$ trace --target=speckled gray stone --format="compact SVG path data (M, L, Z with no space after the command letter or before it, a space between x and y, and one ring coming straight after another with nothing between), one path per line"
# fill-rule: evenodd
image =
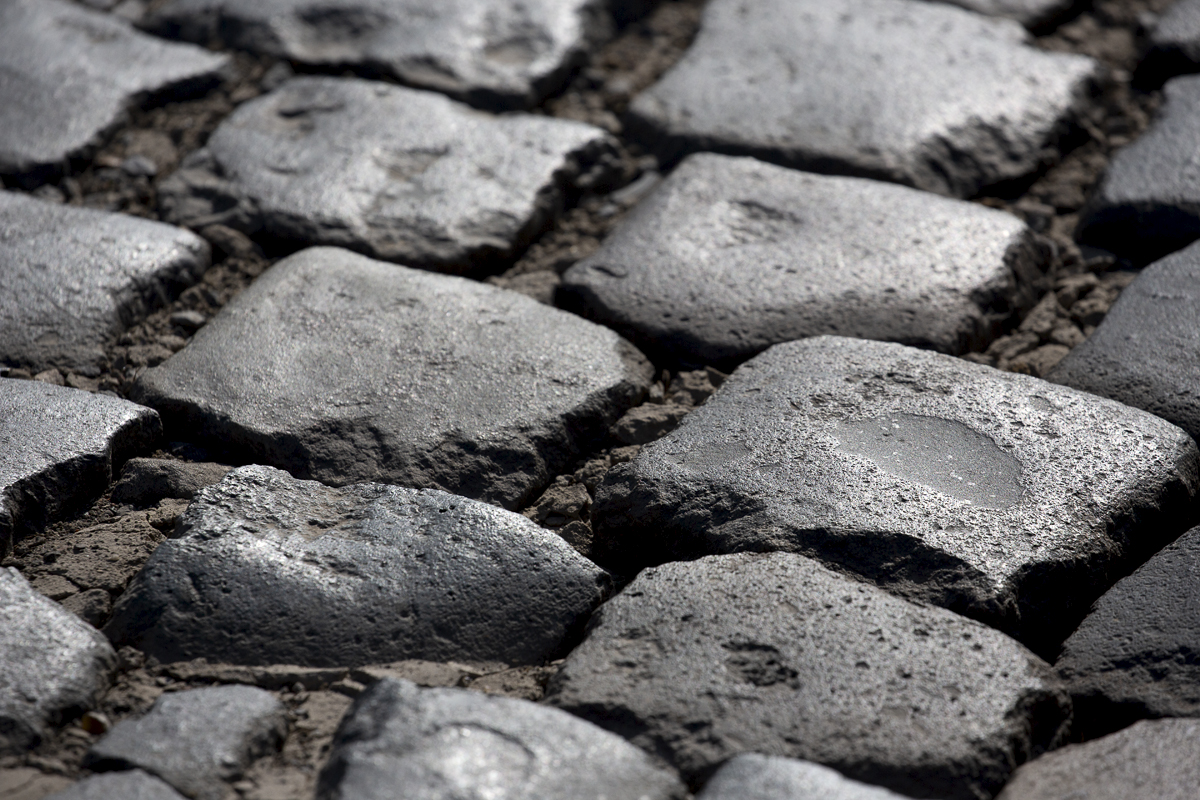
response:
M697 796L695 800L904 800L902 796L882 788L868 785L846 779L836 771L811 762L775 756L766 756L755 753L746 753L734 757L722 765Z
M242 105L218 127L203 149L188 157L179 171L159 185L160 202L168 220L195 228L219 222L252 234L259 231L294 242L344 246L377 257L449 272L479 272L510 258L548 224L560 205L563 189L604 175L615 143L603 130L579 122L525 114L492 116L430 92L352 78L300 77L263 96Z
M231 47L283 57L295 62L331 67L354 67L393 77L406 84L436 90L479 106L526 109L536 105L549 93L559 88L594 46L609 35L612 27L602 0L443 0L434 4L420 0L328 0L317 5L308 0L172 0L151 14L144 25L165 34L204 43L218 35Z
M118 800L185 800L184 796L175 791L170 785L140 770L130 770L125 772L99 774L90 776L81 780L67 789L49 796L44 800Z
M1111 250L1139 264L1145 264L1183 247L1200 237L1200 164L1193 155L1200 146L1200 75L1172 79L1164 86L1164 102L1149 130L1113 156L1106 172L1082 212L1076 239L1082 242Z
M649 757L617 736L563 712L524 701L455 689L421 689L406 681L382 679L371 686L348 711L336 733L330 758L320 777L317 800L391 800L402 785L406 796L432 800L502 797L556 800L681 800L689 795L677 776L653 764Z
M35 590L14 568L0 568L0 754L15 754L27 752L41 741L49 727L63 723L93 706L108 686L117 664L117 657L109 643L99 632Z
M1139 66L1139 78L1149 72L1160 78L1186 72L1194 72L1200 69L1200 3L1195 0L1176 0L1167 7L1149 33L1151 48Z
M138 768L157 776L185 795L196 800L221 800L230 789L225 782L238 779L254 759L278 747L287 731L286 708L273 694L255 687L232 685L194 689L162 695L142 718L123 720L90 748L84 760L85 766L96 771Z
M1057 140L1084 101L1098 64L1083 56L1046 52L1028 47L1025 29L1012 20L991 18L939 3L910 0L715 0L707 5L698 37L686 54L659 82L638 96L631 106L631 132L653 143L665 159L686 151L705 150L751 155L814 171L882 178L954 196L971 196L987 185L1028 174L1050 157Z
M16 176L35 183L52 176L72 158L88 155L123 118L128 107L150 96L181 96L214 84L229 59L194 46L165 42L134 30L125 20L62 0L7 0L0 5L0 174Z
M1030 29L1040 30L1059 20L1079 4L1074 0L941 0L945 2L986 15L1007 17L1017 20Z
M334 489L268 467L254 466L235 469L221 483L201 491L182 517L174 537L160 545L118 603L105 632L114 642L132 645L164 662L206 658L240 664L284 663L311 666L352 666L412 659L532 664L553 657L608 592L609 575L573 550L564 539L517 514L443 492L366 484Z
M975 800L992 796L1015 765L1065 736L1071 703L1047 664L1000 632L942 609L918 605L827 570L808 558L790 553L717 556L647 569L595 614L586 641L573 651L549 686L546 702L594 721L671 762L690 780L700 779L726 759L744 751L806 759L831 766L851 778L911 794Z
M1200 242L1146 267L1122 293L1094 333L1056 365L1046 376L1048 380L1107 397L1150 412L1183 428L1194 438L1200 439Z
M1200 720L1171 720L1141 721L1119 732L1097 740L1068 746L1021 767L996 800L1139 800L1194 800L1200 790Z
M900 345L831 337L820 337L775 346L739 368L715 394L664 438L644 447L633 462L612 469L596 494L594 552L600 563L630 566L722 552L784 550L804 553L860 574L906 596L944 606L1004 629L1040 653L1052 653L1114 579L1186 528L1198 481L1200 454L1186 432L1150 414L1051 383Z
M120 399L34 381L0 379L0 552L6 551L14 537L81 510L107 488L114 469L130 457L153 447L161 433L161 422L154 411Z
M533 496L644 393L652 377L652 368L634 348L609 330L516 293L465 280L376 262L337 248L313 248L280 261L228 305L185 348L162 365L143 374L135 393L164 414L169 426L218 446L236 446L256 460L332 484L372 481L442 489L514 508Z
M812 175L744 158L699 153L689 157L604 242L599 251L568 269L563 280L564 303L620 331L646 352L672 362L731 366L773 344L824 333L897 341L953 353L984 349L1013 311L1031 308L1036 299L1034 284L1045 270L1050 255L1024 223L1007 213L882 182Z
M0 192L0 285L0 363L29 368L36 373L53 366L95 374L106 359L105 350L124 329L199 280L210 263L210 245L191 232L136 217L49 203L11 192Z

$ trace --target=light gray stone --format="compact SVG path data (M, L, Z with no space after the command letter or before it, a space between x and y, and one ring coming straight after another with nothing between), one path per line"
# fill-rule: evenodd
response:
M38 745L50 727L65 722L93 706L107 687L118 662L114 650L99 632L35 590L14 568L0 568L0 754L22 753Z
M881 178L955 196L971 196L987 185L1027 175L1052 156L1056 141L1081 108L1099 67L1088 57L1040 51L1026 45L1027 33L1014 21L983 16L944 4L911 0L715 0L707 5L698 37L686 54L658 83L638 96L631 105L631 131L655 145L665 159L695 149L750 155L813 171Z
M864 784L846 779L836 771L811 762L754 753L746 753L734 757L721 766L697 796L695 800L904 800L901 796L885 789Z
M46 800L184 800L184 796L175 791L170 785L140 770L130 770L124 772L100 774L87 777L65 790L49 796Z
M320 776L317 800L382 800L394 798L400 785L408 796L431 800L500 797L576 800L595 797L610 800L681 800L689 795L678 778L621 738L566 713L524 701L453 689L421 689L406 681L383 679L371 686L348 711L335 736L330 760Z
M234 0L171 0L151 14L142 24L164 34L205 43L216 37L235 48L282 57L295 62L328 67L353 67L392 77L406 84L439 91L476 105L497 108L531 108L563 84L573 69L582 64L593 47L610 35L611 25L603 0L443 0L434 4L420 0L330 0L315 6L310 0L257 0L251 4Z
M0 552L7 550L15 536L31 531L83 509L107 488L114 468L132 456L153 447L161 434L161 420L153 410L119 399L35 381L0 379Z
M1002 785L1014 765L1058 743L1066 734L1071 702L1047 665L1003 633L945 610L919 605L831 572L810 559L789 552L709 557L647 569L595 614L586 640L572 652L548 688L547 703L596 722L667 760L693 781L734 755L747 751L810 760L833 767L848 777L909 794L974 800L990 796Z
M337 486L366 480L439 489L515 508L530 499L644 393L652 378L652 368L634 348L609 330L516 293L465 280L379 263L337 248L313 248L280 261L228 305L185 348L161 366L145 372L135 394L163 412L169 425L217 445L237 447L256 460Z
M602 177L613 158L614 140L598 128L578 122L531 115L492 116L433 93L357 79L312 76L292 79L267 95L241 105L214 133L204 149L187 158L179 171L159 185L160 202L168 220L194 228L220 223L251 234L258 231L300 243L344 246L377 257L449 272L479 272L511 258L548 224L561 205L564 190Z
M1127 800L1144 798L1158 800L1193 800L1200 791L1200 720L1172 720L1142 721L1122 731L1088 743L1071 745L1049 754L1020 768L996 800L1058 800L1066 798L1085 800Z
M162 695L144 717L121 721L89 750L84 761L85 766L96 771L139 768L160 778L193 800L221 800L229 788L225 782L238 779L254 759L278 747L287 731L286 708L271 693L255 687L232 685L188 690Z
M674 362L732 365L778 342L827 333L916 344L952 353L983 349L1013 313L1031 308L1050 254L1023 222L1004 212L880 182L813 175L742 158L700 153L689 157L604 242L600 250L565 272L562 291L567 305L622 332L646 352Z
M1168 6L1150 32L1151 49L1139 66L1139 75L1152 72L1154 77L1163 78L1176 74L1196 71L1200 66L1200 3L1195 0L1177 0Z
M595 558L620 569L713 553L774 550L798 551L863 576L903 595L949 608L1005 630L1041 653L1052 654L1114 577L1139 563L1186 528L1198 482L1199 452L1186 432L1145 412L1051 383L900 345L831 337L818 337L775 346L738 369L712 398L685 418L678 429L643 449L632 463L612 469L598 490L593 512Z
M182 96L215 83L229 59L192 46L165 42L136 31L124 20L62 0L8 0L0 5L0 173L37 183L60 171L69 159L86 156L121 122L127 109L149 96Z
M1008 17L1016 20L1029 28L1040 30L1059 20L1078 5L1077 0L941 0L984 15Z
M219 484L201 491L180 520L175 537L161 544L119 602L105 631L114 642L132 645L166 663L203 657L238 664L293 664L307 666L361 666L405 659L487 661L529 665L554 657L609 591L609 576L555 534L512 512L438 491L363 484L337 489L295 479L270 467L252 466L236 469Z
M210 248L203 239L185 230L135 217L49 203L11 192L0 192L0 280L5 290L0 295L0 362L37 372L51 366L95 374L106 360L105 347L112 345L122 331L200 279L210 262Z
M135 458L126 463L120 479L113 487L111 498L114 503L127 503L145 506L153 504L164 498L192 499L200 489L218 483L231 468L225 465L208 462L190 462L150 458Z

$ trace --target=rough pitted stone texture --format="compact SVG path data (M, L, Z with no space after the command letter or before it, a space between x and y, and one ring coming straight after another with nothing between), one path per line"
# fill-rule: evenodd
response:
M217 35L230 47L283 57L295 62L324 66L350 66L393 77L406 84L436 90L477 105L504 108L531 108L564 82L572 69L582 63L593 46L609 35L611 23L600 0L444 0L435 4L419 0L336 0L315 4L309 0L170 0L146 21L148 28L205 44Z
M132 645L166 663L202 657L241 664L360 665L407 659L489 661L528 664L551 658L608 592L608 574L574 551L563 539L515 513L438 491L365 484L336 489L296 479L266 466L238 468L217 485L201 491L182 518L174 537L160 546L119 602L105 631L114 642Z
M107 488L115 465L152 446L162 433L158 413L123 400L35 381L0 380L0 553L6 550L15 535L40 527L82 509Z
M780 757L748 753L736 756L725 763L707 782L695 800L905 800L901 796L887 790L846 779L834 770L810 762Z
M1069 685L1077 706L1077 729L1086 728L1085 735L1112 730L1131 717L1200 716L1200 528L1193 528L1103 595L1077 630L1066 641L1056 666Z
M125 328L200 279L210 262L209 244L191 232L131 216L46 203L16 193L0 192L0 285L0 363L40 370L53 366L94 373L106 359L105 350Z
M1056 21L1076 5L1075 0L940 0L973 11L992 16L999 16L1012 18L1030 28L1039 29Z
M661 81L636 98L631 107L633 132L653 142L667 159L684 151L705 150L752 155L809 170L880 178L956 196L972 196L983 186L1024 175L1042 164L1083 102L1098 65L1087 57L1039 51L1026 45L1027 33L1014 21L983 16L944 4L914 0L715 0L707 6L697 41Z
M35 590L14 568L0 568L0 754L21 753L38 744L50 726L60 724L93 706L108 685L117 662L115 651L99 632Z
M222 464L203 462L190 462L150 458L134 458L125 465L120 479L113 487L111 498L114 503L127 503L145 506L153 504L164 498L191 499L201 489L219 482L231 468Z
M675 361L727 365L741 361L776 343L826 333L918 344L953 353L983 349L1014 310L1029 309L1036 300L1033 284L1044 271L1049 255L1022 221L1003 212L894 185L854 178L822 177L746 159L700 153L687 158L593 255L567 270L562 287L570 305L622 332L647 352Z
M603 130L578 122L531 115L490 116L436 94L352 78L300 77L240 107L216 130L204 149L188 157L181 170L160 185L160 201L169 220L195 228L220 223L251 233L261 230L273 236L304 243L345 246L373 256L450 272L478 271L512 256L548 223L560 204L563 190L604 173L614 142Z
M0 174L21 176L34 181L45 178L62 168L68 159L83 156L100 144L104 136L122 121L126 109L150 95L178 95L203 88L215 81L228 59L193 46L165 42L134 30L126 21L61 0L6 0L0 7Z
M229 789L225 782L239 778L254 759L279 746L287 730L286 708L270 692L254 687L234 685L196 689L162 695L144 717L121 721L88 751L85 761L87 767L97 771L138 768L155 775L194 800L220 800Z
M595 614L587 639L569 655L562 670L551 682L546 702L597 722L667 760L691 780L701 779L725 759L744 751L806 759L831 766L849 777L904 793L949 798L987 798L1004 783L1012 767L1064 737L1071 703L1047 664L1002 633L944 610L915 604L874 587L836 575L808 558L790 553L721 555L647 569Z
M1200 64L1200 3L1195 0L1177 0L1168 7L1150 32L1150 41L1152 48L1140 66L1141 70L1154 72L1161 76L1195 71Z
M383 679L371 686L348 711L335 736L330 759L320 778L317 800L387 800L396 797L397 787L404 787L406 796L441 800L500 797L575 800L598 798L609 800L681 800L688 794L676 775L654 765L649 757L617 736L563 712L523 701L452 689L421 689L406 681Z
M643 448L633 463L612 469L598 491L593 512L597 560L621 567L734 551L784 550L804 553L859 574L908 597L941 605L995 625L1042 653L1051 653L1083 616L1089 604L1125 571L1186 529L1189 504L1197 489L1200 454L1184 431L1145 412L1047 382L904 346L835 337L821 337L775 346L738 369L714 396L664 438Z
M633 347L609 330L519 294L461 279L380 263L339 249L313 248L279 262L230 303L178 354L142 376L136 394L165 414L169 425L218 445L242 448L256 460L334 485L372 481L445 490L514 508L533 496L594 437L599 436L649 387L653 369Z
M45 800L118 800L185 800L184 796L175 791L170 785L155 777L140 770L130 770L124 772L93 775L82 780L65 790L49 796Z
M1131 800L1194 800L1200 790L1200 720L1172 720L1141 721L1120 732L1087 743L1068 746L1021 767L996 800Z
M1164 87L1164 101L1156 119L1148 131L1131 144L1116 153L1083 212L1077 234L1079 241L1108 249L1142 265L1186 246L1200 236L1200 163L1193 157L1200 144L1200 76L1171 79Z

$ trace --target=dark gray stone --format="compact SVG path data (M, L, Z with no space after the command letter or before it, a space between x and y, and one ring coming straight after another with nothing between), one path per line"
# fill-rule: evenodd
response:
M576 800L583 798L605 798L609 800L681 800L689 795L678 778L621 738L566 713L524 701L453 689L421 689L406 681L383 679L372 685L348 711L336 733L329 761L320 777L317 800L386 800L396 797L397 787L404 787L405 795L430 800L500 797Z
M1047 379L1149 411L1183 428L1194 438L1200 438L1200 244L1195 244L1145 268L1120 296L1093 335L1073 350L1047 375Z
M123 772L92 775L82 780L65 790L49 796L45 800L185 800L184 796L175 791L170 785L140 770L131 770Z
M880 182L813 175L741 158L699 153L689 157L604 243L599 251L566 271L562 290L569 306L622 332L645 351L675 362L733 365L776 343L824 333L906 342L953 353L983 349L1014 310L1028 310L1036 300L1034 284L1044 271L1050 255L1024 223L1004 212Z
M803 169L886 179L950 195L972 196L985 186L1026 175L1051 158L1057 140L1082 107L1099 66L1084 56L1045 52L1026 45L1027 34L1015 21L986 17L944 4L914 0L715 0L707 5L699 35L687 53L658 83L637 97L631 106L631 131L656 145L664 159L686 151L707 150L756 156Z
M708 781L695 800L904 800L901 796L885 789L864 784L846 779L834 770L807 761L749 753L730 758Z
M942 0L951 4L986 15L1008 17L1016 20L1031 29L1041 29L1059 20L1079 4L1074 0Z
M1130 800L1134 798L1160 800L1194 800L1200 787L1200 720L1157 720L1140 722L1122 731L1094 741L1068 746L1021 767L997 800Z
M1197 71L1200 67L1200 3L1195 0L1175 0L1163 13L1150 32L1151 49L1139 67L1139 77L1150 73L1157 79L1180 73Z
M1131 568L1186 528L1197 487L1200 453L1187 433L1150 414L1048 382L898 345L829 336L776 345L738 369L715 395L664 438L644 447L633 462L612 469L598 490L593 513L596 558L620 569L719 552L782 550L804 553L868 578L905 596L940 605L995 625L1042 653L1052 653L1118 573Z
M218 223L249 233L260 231L297 242L344 246L377 257L449 272L478 272L511 258L547 225L560 206L564 189L599 179L612 159L614 141L602 130L579 122L532 115L490 116L436 94L352 78L304 77L289 80L277 90L240 106L159 190L163 210L170 220L196 229Z
M0 173L36 182L59 172L69 159L89 155L122 120L127 109L150 96L181 96L213 84L229 59L192 46L165 42L139 32L119 18L61 0L8 0L0 5Z
M136 217L43 202L16 193L0 192L0 280L6 288L0 296L0 363L41 371L50 366L95 373L106 360L105 350L129 324L133 324L200 279L209 265L210 249L206 242L188 231Z
M22 753L38 745L50 727L63 723L93 706L108 686L118 661L114 650L99 632L35 590L14 568L0 568L0 754Z
M225 782L240 778L252 761L278 747L287 731L286 708L271 693L256 687L232 685L195 689L162 695L144 717L121 721L89 750L84 760L85 766L96 771L139 768L160 778L193 800L220 800L229 789Z
M175 537L161 544L120 600L105 631L114 642L130 644L166 663L203 657L239 664L292 664L310 666L355 666L408 659L539 663L554 656L608 592L609 575L577 553L564 540L515 513L438 491L363 484L337 489L295 479L268 466L239 467L217 485L201 491L180 520Z
M36 381L0 380L0 552L6 551L15 536L31 531L83 509L107 488L114 468L136 453L150 449L161 435L161 424L157 412L123 400Z
M130 460L125 466L120 479L114 486L111 495L112 502L145 506L152 505L165 498L191 499L201 489L219 482L231 470L229 466L208 462L185 462L166 459L136 458Z
M692 781L701 779L731 756L748 751L799 758L831 766L851 778L910 794L979 800L1000 788L1014 766L1065 737L1071 702L1047 664L1002 633L942 609L919 605L831 572L810 559L791 553L720 555L648 569L594 615L586 641L573 651L549 686L546 703L585 717L666 759Z
M473 104L495 108L531 108L564 83L572 70L582 64L593 47L610 35L611 25L603 0L465 0L430 3L423 0L334 0L315 5L309 0L171 0L151 14L142 24L167 35L205 43L218 36L232 47L286 58L294 62L330 67L355 67L391 77L409 85L440 91Z
M514 508L531 498L644 393L652 378L652 368L634 348L609 330L516 293L465 280L381 263L338 249L314 247L279 262L230 303L182 351L141 378L134 393L165 414L169 425L219 446L240 447L256 460L334 485L372 481L441 489Z

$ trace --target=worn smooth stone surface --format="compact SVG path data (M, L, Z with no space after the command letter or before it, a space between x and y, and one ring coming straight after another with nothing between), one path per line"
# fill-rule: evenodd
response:
M1200 720L1171 719L1140 722L1117 733L1087 743L1068 746L1021 767L997 800L1059 800L1067 798L1086 800L1128 800L1132 798L1162 800L1194 800L1200 790Z
M433 4L416 0L336 0L315 6L308 0L260 0L250 4L237 0L172 0L152 14L145 25L164 34L206 43L219 34L230 47L283 57L295 62L332 67L356 67L391 76L406 84L436 90L480 106L523 109L534 106L566 80L570 71L582 63L593 46L609 35L611 23L600 0L449 0Z
M552 657L608 592L608 574L576 552L562 538L515 513L438 491L363 484L335 490L265 466L238 468L217 485L202 490L181 519L175 537L160 545L119 603L105 632L116 642L133 645L166 663L202 657L241 664L360 665L407 659L490 661L529 664Z
M233 685L196 689L162 695L144 717L121 721L88 751L84 764L95 771L139 768L159 777L184 794L196 800L220 800L228 790L225 782L240 777L253 760L279 745L287 730L286 708L270 692L254 687Z
M617 329L649 353L688 363L731 365L776 343L824 333L906 342L954 353L985 347L1012 311L1030 308L1036 299L1032 283L1043 273L1049 255L1022 221L1004 212L880 182L813 175L742 158L700 153L687 158L592 255L565 272L563 287L571 306Z
M1145 412L1046 382L899 345L833 337L820 337L776 346L740 367L715 395L664 438L643 448L633 463L612 469L597 493L593 514L597 559L621 568L722 552L780 550L804 553L864 576L900 594L953 609L1008 631L1039 652L1051 653L1120 571L1130 569L1185 528L1198 481L1197 447L1184 431Z
M270 93L240 106L158 191L168 220L195 228L216 223L304 243L344 246L377 257L449 272L477 272L514 255L547 225L559 206L564 189L587 179L583 174L613 153L614 141L601 129L578 122L524 114L496 117L435 94L357 78L297 77Z
M62 168L68 159L85 155L100 143L103 137L121 122L128 107L150 95L179 95L214 83L229 59L190 45L165 42L134 30L126 21L61 0L6 0L0 7L0 173L42 180Z
M904 800L901 796L887 790L846 779L834 770L809 762L775 756L748 753L736 756L721 766L697 796L696 800Z
M524 701L452 689L421 689L406 681L383 679L372 685L348 711L335 736L332 753L320 779L317 800L384 800L396 797L396 787L404 786L406 796L438 800L469 797L515 797L563 800L602 798L609 800L681 800L688 794L677 776L653 764L648 756L617 736L563 712Z
M50 366L95 371L106 359L105 350L125 328L200 279L210 262L210 247L203 239L185 230L131 216L53 204L9 192L0 192L0 282L6 288L0 296L0 362L40 371Z
M184 796L180 794L168 784L145 772L136 769L122 772L93 775L83 779L67 789L49 796L46 800L136 800L185 800Z
M1076 237L1081 242L1108 249L1143 265L1181 248L1200 237L1200 164L1193 155L1200 146L1200 75L1172 79L1164 87L1164 102L1150 128L1134 142L1116 153L1083 211Z
M1180 426L1195 438L1200 438L1200 244L1194 244L1145 268L1120 296L1093 335L1074 349L1047 375L1047 379L1149 411Z
M570 462L584 444L601 435L649 387L653 369L637 351L611 331L525 296L473 282L372 261L343 250L316 247L279 262L227 305L183 350L139 380L137 396L163 412L169 424L219 446L241 448L256 460L332 484L373 481L442 489L514 508L529 498Z
M940 0L969 10L992 16L999 16L1012 18L1031 28L1040 28L1059 19L1075 5L1075 0Z
M715 0L706 7L700 32L689 51L658 83L637 97L631 107L633 132L652 141L666 158L686 151L705 150L751 155L814 171L875 177L955 196L972 196L983 186L1028 174L1047 159L1066 122L1077 113L1098 65L1087 57L1037 51L1026 44L1027 33L1014 21L983 16L940 3L899 0Z
M0 381L0 553L6 550L15 536L82 509L107 488L114 466L153 446L161 434L161 421L153 410L119 399L35 381L4 379Z
M1070 703L1048 665L1002 633L944 610L915 604L871 586L839 576L806 557L788 553L721 555L647 569L595 614L586 640L569 655L561 672L550 683L547 702L602 725L669 761L691 780L700 779L730 756L751 751L814 761L835 768L848 777L910 794L955 798L986 798L1002 785L1013 765L1059 740L1065 734Z
M36 591L14 568L0 568L0 754L22 753L38 744L49 728L66 722L94 705L108 685L117 663L116 654L106 639L96 630Z

